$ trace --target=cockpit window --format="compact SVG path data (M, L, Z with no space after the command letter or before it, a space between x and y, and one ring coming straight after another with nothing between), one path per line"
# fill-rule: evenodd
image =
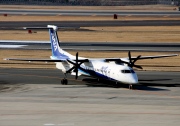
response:
M132 70L121 70L121 73L136 73Z

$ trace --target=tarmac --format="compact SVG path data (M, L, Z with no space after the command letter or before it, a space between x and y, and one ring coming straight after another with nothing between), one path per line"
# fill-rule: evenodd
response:
M178 43L171 43L173 42L165 43L154 43L150 42L142 43L138 42L134 43L127 42L129 43L123 42L61 42L61 48L65 50L88 51L137 51L160 52L180 52L180 44ZM0 48L5 49L18 49L37 50L49 50L51 49L49 41L22 41L4 40L0 40Z
M129 90L127 85L119 84L120 88L114 88L113 83L112 82L102 81L98 82L96 79L84 77L80 77L76 81L73 76L68 76L69 81L69 85L61 85L59 81L63 78L63 74L58 69L24 69L2 68L0 70L0 102L0 125L3 126L93 126L91 125L100 126L107 126L111 125L116 126L145 126L176 126L180 125L180 73L178 72L165 72L143 71L137 71L139 78L140 85L135 86L133 90Z
M129 10L117 10L119 9L111 10L62 10L56 9L58 10L44 9L40 9L42 10L36 9L31 9L33 10L25 9L0 9L0 14L5 14L20 15L35 15L40 16L44 15L49 16L56 15L75 16L91 16L95 15L100 16L111 16L115 14L123 16L142 16L176 16L176 17L180 16L180 12L178 11L164 11L160 10L158 11L154 11L153 9L149 11L145 11Z

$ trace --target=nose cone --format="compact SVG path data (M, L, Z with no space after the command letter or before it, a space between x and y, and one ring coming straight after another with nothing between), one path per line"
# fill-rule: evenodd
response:
M136 74L137 73L133 73L133 74L126 75L125 79L126 77L125 82L128 84L138 84L138 78Z
M134 73L131 75L131 79L129 79L130 83L133 84L138 84L138 78L136 73Z
M138 80L137 75L133 75L131 79L129 79L129 83L134 84L138 84Z

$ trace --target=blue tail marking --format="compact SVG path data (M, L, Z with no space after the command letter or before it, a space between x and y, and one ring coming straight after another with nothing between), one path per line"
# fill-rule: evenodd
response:
M68 59L69 57L68 56L64 54L64 52L60 47L59 41L57 33L54 29L49 29L50 39L52 52L52 56L63 59Z

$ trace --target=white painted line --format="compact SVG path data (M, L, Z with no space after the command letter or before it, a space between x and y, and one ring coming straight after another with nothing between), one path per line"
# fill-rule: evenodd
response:
M48 124L44 124L44 126L57 126L55 125L60 126L74 126L76 124L72 123L68 123L56 124L46 123Z
M0 48L20 48L28 45L0 45Z
M11 43L14 42L27 43L50 43L50 41L30 41L16 40L0 40L0 42L8 42L6 43L11 42Z
M54 126L56 124L44 124L44 126Z
M65 123L63 124L58 124L58 126L72 126L76 125L72 123L73 124L69 123L66 124L67 123Z

